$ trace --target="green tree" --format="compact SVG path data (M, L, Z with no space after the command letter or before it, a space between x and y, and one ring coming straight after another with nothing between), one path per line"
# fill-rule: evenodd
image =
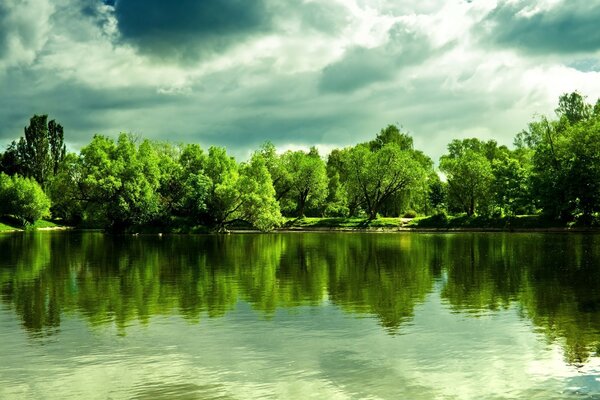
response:
M289 192L292 188L292 172L287 167L285 163L286 157L277 155L275 146L270 142L265 142L259 149L258 151L263 159L271 177L276 194L275 196L277 201L281 201Z
M68 153L64 158L57 172L50 181L48 193L52 201L52 214L55 218L59 218L69 223L77 224L82 221L84 210L83 195L81 191L81 182L83 178L81 164L79 157L73 153Z
M145 223L153 219L159 211L159 204L157 192L159 187L159 170L156 164L158 158L150 142L145 141L138 146L133 138L125 134L120 134L116 144L112 139L99 135L95 135L91 143L81 150L82 175L81 186L84 201L92 219L98 219L111 229L119 231L137 225Z
M23 175L34 178L45 189L49 181L54 174L58 173L59 165L65 157L66 152L66 148L63 142L64 136L63 127L53 120L47 122L47 115L34 115L30 120L29 126L24 128L24 137L21 138L16 146L19 161L22 171L20 171Z
M529 186L529 178L530 172L528 167L524 165L516 158L506 155L497 159L492 162L492 171L494 178L492 188L495 199L495 204L503 210L506 214L515 215L521 213L531 213L533 210L533 204L531 200Z
M387 144L393 143L399 146L403 150L412 150L414 146L413 142L413 138L409 135L405 133L401 132L397 125L389 125L380 131L377 135L375 139L369 142L369 146L372 151L376 151L380 149Z
M224 148L216 147L210 147L206 167L206 174L210 181L210 186L207 204L208 214L213 223L220 231L225 229L227 225L236 220L243 220L250 223L257 228L265 231L279 225L281 217L271 177L266 166L266 162L259 153L255 153L249 162L239 166L233 158L228 156Z
M434 209L444 209L447 204L447 188L445 183L440 180L439 175L436 180L432 180L428 190L429 201L431 205Z
M593 107L585 101L585 97L576 91L571 93L565 93L559 97L559 103L557 108L555 111L559 119L563 117L567 119L570 125L573 125L581 121L588 119L593 113Z
M359 200L361 206L366 212L370 219L375 219L383 204L392 196L404 190L409 189L424 177L424 171L419 162L414 159L409 151L403 150L396 143L388 143L378 150L372 152L366 145L358 145L350 150L345 162L348 173L348 189L349 193L355 194Z
M288 151L282 156L284 165L290 176L289 189L284 197L287 202L285 207L290 213L293 212L299 217L303 217L307 210L316 210L322 206L327 196L327 175L325 163L321 158L316 148L312 147L308 153L301 151Z
M24 226L35 223L37 220L50 215L50 201L39 185L35 180L17 175L10 177L2 172L0 175L0 214L13 216L19 219Z
M491 196L491 185L493 181L493 175L491 166L489 161L486 157L468 148L457 157L450 155L441 156L440 165L440 170L446 174L448 185L448 194L451 205L470 216L474 215L478 208L488 202Z

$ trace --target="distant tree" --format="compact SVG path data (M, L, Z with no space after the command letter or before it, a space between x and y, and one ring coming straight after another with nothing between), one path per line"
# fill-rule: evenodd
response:
M377 135L375 139L369 142L369 146L372 151L375 151L380 149L387 144L394 144L398 145L401 150L413 150L413 140L411 136L405 133L402 133L399 128L395 125L389 125L380 131Z
M256 152L249 162L239 166L232 157L228 156L224 148L210 147L206 167L206 172L211 184L207 203L208 207L208 215L212 218L214 226L219 230L224 230L228 224L236 220L244 220L261 230L269 230L280 224L281 216L278 203L275 199L275 191L264 159Z
M320 157L316 148L312 147L308 153L302 151L286 152L282 157L284 165L290 176L289 189L283 199L288 201L289 206L294 211L296 216L301 217L305 215L307 209L316 209L322 206L327 196L327 176L325 163Z
M440 170L446 174L448 181L448 194L451 205L460 210L467 213L468 217L474 215L480 206L487 203L492 195L491 188L493 177L492 169L489 160L481 154L471 149L467 149L458 156L446 155L441 157L440 166Z
M287 167L285 163L286 157L277 154L275 146L270 142L266 142L259 148L258 152L263 159L271 177L274 188L276 192L275 196L277 201L281 201L289 192L292 188L292 172Z
M403 150L395 143L390 143L385 145L378 150L372 151L366 145L359 145L351 149L345 162L348 173L348 192L355 195L360 199L360 204L366 212L370 219L375 219L385 201L398 192L408 189L425 176L422 166L414 159L409 151Z
M3 172L11 176L17 174L24 175L25 166L23 165L17 149L17 142L13 141L7 148L5 152L1 155L0 160L0 172Z
M507 155L493 161L492 166L492 172L494 177L492 187L495 199L494 203L506 213L512 215L523 213L531 213L533 210L533 203L530 195L529 178L530 172L528 167L524 165L516 158Z
M124 230L134 225L143 224L155 218L159 210L158 190L160 181L159 170L156 164L157 156L150 142L144 141L138 146L135 139L125 134L121 134L116 143L111 139L100 135L94 136L92 142L81 150L82 179L80 185L83 198L91 215L92 219L99 219L110 229L118 231Z
M59 218L69 223L77 224L82 221L84 208L83 195L81 192L81 182L83 178L81 164L79 157L73 153L68 153L63 160L57 172L52 179L49 185L48 193L52 201L52 214L55 218Z
M555 111L559 118L565 117L568 120L569 124L573 125L581 121L589 118L593 113L593 107L585 101L585 97L576 91L571 93L565 93L559 97L559 103L557 108Z
M445 209L447 202L447 189L445 184L439 178L436 180L432 180L431 184L430 184L428 193L430 205L435 209Z
M49 122L47 120L47 115L34 115L30 120L29 126L24 128L24 137L21 138L16 146L19 168L22 175L34 178L45 189L51 177L58 172L60 162L64 159L66 152L66 148L63 142L64 136L63 127L53 120Z

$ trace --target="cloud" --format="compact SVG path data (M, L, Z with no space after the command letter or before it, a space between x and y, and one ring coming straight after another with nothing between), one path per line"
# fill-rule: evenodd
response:
M49 20L55 9L49 0L3 0L0 4L0 71L4 68L14 66L30 64L45 44L50 27Z
M269 26L270 20L267 7L264 0L181 0L175 1L153 0L116 0L114 4L114 14L121 40L136 47L139 52L159 59L183 61L194 60L206 55L221 51L229 46L242 42L248 37L265 30Z
M559 94L577 89L592 101L600 96L600 76L597 52L565 53L550 57L532 57L531 50L514 51L514 45L499 45L491 36L502 10L527 18L566 11L564 4L551 0L526 8L489 0L428 0L419 3L389 0L291 0L285 4L277 0L240 1L214 0L169 2L122 0L0 0L0 147L19 137L32 114L47 113L65 126L65 138L74 151L88 143L94 133L117 135L120 131L138 133L151 139L226 146L229 152L242 159L266 139L283 149L301 146L342 147L369 140L385 125L396 122L415 137L415 145L437 161L452 138L477 136L508 144L536 113L552 115ZM215 18L210 6L219 3L228 12ZM508 28L517 23L507 19Z
M568 1L562 0L555 4L545 5L541 2L537 5L522 1L504 1L484 19L483 25L487 31L487 40L501 46L516 48L524 52L536 55L553 53L564 54L594 52L600 49L600 31L597 26L600 19L600 6L597 2L582 0Z
M389 32L388 41L382 45L372 48L357 46L347 50L342 58L324 68L319 85L322 91L345 93L360 89L376 82L391 80L405 67L421 63L427 58L432 56L434 52L427 36L408 30L402 23L397 23Z

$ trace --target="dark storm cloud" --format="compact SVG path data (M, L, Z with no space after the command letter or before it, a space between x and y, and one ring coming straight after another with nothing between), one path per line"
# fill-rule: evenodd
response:
M264 0L179 0L175 1L157 0L118 0L113 2L115 15L122 42L133 44L142 53L166 60L177 61L195 59L215 51L219 51L252 35L267 29L270 23L268 11Z
M323 92L337 92L342 93L354 91L377 82L393 79L396 73L402 68L420 63L435 53L426 37L404 29L401 23L390 29L389 40L385 45L374 48L355 47L348 50L343 58L331 64L324 68L319 86Z
M509 4L504 2L491 12L483 22L482 26L488 29L487 36L488 40L502 46L518 48L525 52L537 54L558 53L562 54L592 52L600 49L600 31L599 27L600 15L600 3L586 0L569 0L560 3L550 9L541 11L529 16L528 15L523 3Z

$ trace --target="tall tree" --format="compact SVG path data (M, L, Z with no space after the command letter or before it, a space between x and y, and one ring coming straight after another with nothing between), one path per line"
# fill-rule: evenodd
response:
M64 144L64 132L63 127L54 120L48 122L47 115L34 115L30 120L29 126L24 128L24 135L14 147L16 150L16 160L11 163L16 167L16 172L23 175L34 178L45 190L51 178L58 173L59 165L65 157L66 152L66 148Z

